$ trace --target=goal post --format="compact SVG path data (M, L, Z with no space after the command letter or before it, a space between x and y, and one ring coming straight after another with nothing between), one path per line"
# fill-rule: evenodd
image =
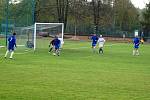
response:
M34 50L36 50L37 46L37 40L38 36L46 37L43 35L48 35L48 37L55 37L57 35L60 39L61 37L62 42L64 39L64 23L35 23L34 26L34 34L33 35L34 39L33 37Z

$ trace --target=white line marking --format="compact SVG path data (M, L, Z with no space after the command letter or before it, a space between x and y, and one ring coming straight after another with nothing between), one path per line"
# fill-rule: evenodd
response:
M25 50L25 52L20 53L22 52L16 53L13 54L17 55L21 55L26 54L34 51L30 50ZM4 54L0 54L1 55L6 55Z
M76 48L67 48L70 49L80 49L91 48L89 47L80 47ZM117 44L111 44L109 45L104 45L104 47L107 46L105 47L110 47L114 45L119 45Z
M24 45L16 45L19 47L26 46ZM4 48L6 46L0 46L0 48Z
M6 46L0 46L0 48L4 48Z
M18 55L26 54L30 52L34 52L31 50L25 50L25 52L20 53L22 52L19 53L14 53ZM74 50L80 49L84 49L89 48L91 47L79 47L77 48L64 48L67 49L76 49ZM114 45L119 45L117 44L109 44L111 45L106 45L104 46L110 47ZM4 47L6 46L0 46L0 48ZM17 45L20 46L25 46L23 45ZM0 55L4 55L5 54L0 54ZM85 58L86 58L86 57L85 56Z
M18 53L14 53L18 55L25 54L26 54L32 51L31 49L31 51L27 50L24 51L26 52Z
M24 45L16 45L19 46L26 46Z

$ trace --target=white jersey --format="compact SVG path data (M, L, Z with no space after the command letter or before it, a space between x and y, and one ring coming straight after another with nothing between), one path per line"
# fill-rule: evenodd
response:
M61 44L64 44L64 42L62 38L58 38L61 42Z
M62 48L64 43L63 39L61 38L57 38L59 39L61 43L60 48Z
M98 41L99 47L103 47L105 42L105 39L101 37L98 39Z

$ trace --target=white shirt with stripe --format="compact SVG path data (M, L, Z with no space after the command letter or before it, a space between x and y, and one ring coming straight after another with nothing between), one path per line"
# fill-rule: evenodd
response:
M98 40L99 47L103 47L105 42L105 39L102 37L101 36Z

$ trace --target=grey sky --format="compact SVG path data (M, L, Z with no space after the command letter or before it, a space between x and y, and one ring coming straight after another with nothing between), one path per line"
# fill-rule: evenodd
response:
M146 2L147 4L150 0L131 0L131 1L134 5L136 7L141 9L145 8ZM92 0L87 0L90 1Z

